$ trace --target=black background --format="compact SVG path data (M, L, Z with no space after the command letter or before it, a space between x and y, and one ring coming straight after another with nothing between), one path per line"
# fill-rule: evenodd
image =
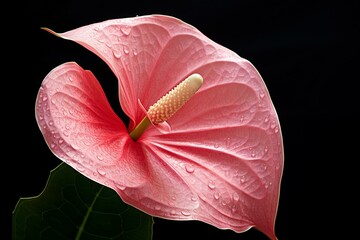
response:
M159 13L177 17L197 28L210 38L252 62L263 77L278 113L284 137L285 163L276 228L276 234L280 240L295 239L314 239L338 236L343 239L357 231L352 223L358 216L357 209L358 175L356 171L359 160L359 76L358 72L359 40L356 35L359 31L358 7L356 2L300 1L210 1L114 1L100 0L96 1L40 0L23 2L13 2L12 8L3 8L2 15L8 15L2 25L2 73L3 93L2 124L4 133L2 181L4 190L1 198L6 211L6 229L10 236L11 214L19 198L34 196L40 193L44 187L50 171L61 162L48 149L36 124L34 112L36 95L43 79L50 70L66 61L77 61L83 68L92 70L103 86L114 109L121 114L118 102L116 79L105 63L92 53L73 42L58 38L40 29L40 27L48 27L58 32L64 32L81 26L114 18L120 18ZM220 239L267 239L263 234L253 229L241 234L220 230L199 222L180 222L155 219L153 240L170 239Z

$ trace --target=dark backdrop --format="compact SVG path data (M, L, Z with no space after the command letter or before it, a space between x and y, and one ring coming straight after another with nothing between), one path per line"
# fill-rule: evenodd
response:
M10 14L2 23L3 93L3 109L2 114L3 130L6 134L3 140L3 181L4 189L1 202L6 200L6 229L10 237L11 213L20 197L29 197L39 194L44 187L50 170L57 166L60 162L48 149L37 126L34 115L35 99L42 80L51 69L67 61L76 61L86 69L91 69L102 83L112 105L119 114L116 79L102 60L84 48L72 42L60 39L40 29L40 27L48 27L58 32L66 31L85 25L109 19L157 13L175 16L196 27L210 38L252 62L263 77L278 113L283 133L285 153L285 163L276 228L276 233L280 240L295 239L312 239L339 234L344 237L354 231L347 215L357 218L356 209L356 194L358 187L352 187L358 177L354 171L357 167L359 142L358 138L359 105L358 74L359 40L356 35L359 31L358 10L356 0L351 3L322 1L245 1L241 0L219 1L206 0L194 1L122 1L102 1L38 0L24 3L14 2L12 8L3 8L2 15ZM206 239L267 239L254 229L242 234L219 230L200 222L178 222L155 219L154 240L173 239L174 235L182 239L195 239L196 235Z

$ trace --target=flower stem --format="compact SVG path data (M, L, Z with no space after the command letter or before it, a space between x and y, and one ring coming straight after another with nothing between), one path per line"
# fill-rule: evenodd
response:
M148 117L146 115L141 122L130 132L130 136L135 142L138 139L147 128L150 124L150 121Z

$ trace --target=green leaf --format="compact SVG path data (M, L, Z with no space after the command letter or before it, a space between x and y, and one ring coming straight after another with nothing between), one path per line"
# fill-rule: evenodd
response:
M61 240L65 239L74 240L92 240L119 239L124 240L137 239L148 240L152 239L152 231L153 221L152 217L142 212L123 202L117 193L113 190L103 186L85 177L63 162L58 167L51 171L48 181L44 190L39 196L28 198L21 198L15 207L12 220L12 230L13 240L30 239L40 239Z

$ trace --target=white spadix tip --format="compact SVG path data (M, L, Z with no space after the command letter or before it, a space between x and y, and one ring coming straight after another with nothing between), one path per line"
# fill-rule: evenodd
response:
M184 81L189 81L189 85L196 91L194 93L201 87L203 83L203 79L201 75L196 73L191 75Z
M147 113L150 120L153 124L158 124L167 120L185 104L195 93L199 90L203 83L203 77L199 74L196 73L191 75L175 87L164 96L158 100L155 104L150 107Z

